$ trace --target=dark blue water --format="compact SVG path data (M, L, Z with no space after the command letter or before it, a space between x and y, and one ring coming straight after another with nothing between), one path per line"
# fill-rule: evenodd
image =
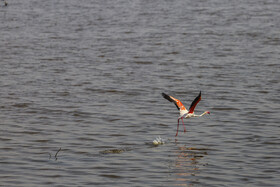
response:
M30 0L14 1L10 0L7 7L0 7L0 180L0 186L255 186L278 186L280 182L280 140L279 135L280 81L280 3L276 1L257 0L247 1L174 1L124 0L110 1L68 0L54 1ZM174 105L161 97L161 92L165 92L181 100L188 107L201 90L202 98L195 111L199 114L208 109L211 113L210 117L186 119L187 134L180 125L179 135L175 139L178 111ZM152 141L160 135L167 142L163 145L153 146Z

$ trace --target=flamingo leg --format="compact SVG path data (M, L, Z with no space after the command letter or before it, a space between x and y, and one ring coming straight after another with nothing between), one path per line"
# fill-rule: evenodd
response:
M175 138L178 134L179 124L180 117L178 120L177 130L177 134L176 132Z
M184 132L186 132L186 128L183 121L183 118L181 118L184 128Z

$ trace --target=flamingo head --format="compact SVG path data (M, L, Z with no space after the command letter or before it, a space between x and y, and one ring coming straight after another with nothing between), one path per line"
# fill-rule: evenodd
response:
M210 112L209 111L205 111L205 113L210 115Z

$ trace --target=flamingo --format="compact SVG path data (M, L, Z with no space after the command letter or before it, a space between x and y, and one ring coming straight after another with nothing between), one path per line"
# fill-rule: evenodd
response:
M190 110L187 110L180 100L177 99L164 93L162 93L163 98L167 99L169 101L174 103L177 108L180 112L180 115L178 119L177 132L175 136L175 138L178 134L179 122L180 118L184 127L184 132L186 132L186 128L183 121L183 118L200 117L204 116L205 114L209 114L210 116L210 112L209 111L205 111L205 112L199 115L194 114L194 110L196 106L199 102L201 99L201 90L199 94L195 99L194 99L189 109Z

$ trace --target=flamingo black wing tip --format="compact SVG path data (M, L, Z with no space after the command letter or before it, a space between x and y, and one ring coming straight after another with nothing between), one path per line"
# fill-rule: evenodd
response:
M199 94L199 95L194 99L189 109L190 112L193 112L194 110L194 109L198 103L201 99L201 90Z
M170 96L164 93L162 93L163 98L164 98L169 101L172 102L174 102L174 100L170 98Z
M161 94L163 98L166 98L168 96L166 94L162 92L162 94Z

